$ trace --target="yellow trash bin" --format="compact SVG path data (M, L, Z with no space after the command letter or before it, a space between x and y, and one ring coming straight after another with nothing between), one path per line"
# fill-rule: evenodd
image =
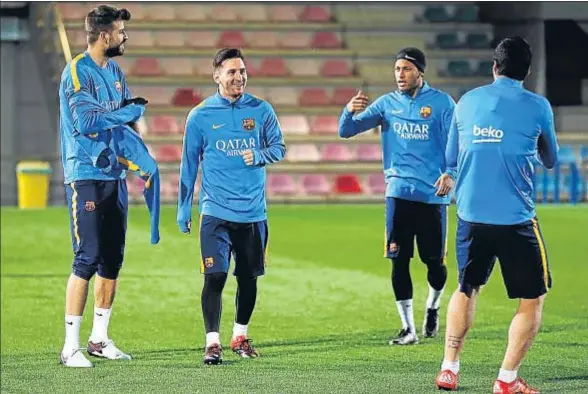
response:
M50 177L52 170L48 162L36 161L22 161L17 164L17 169L18 201L18 205L20 209L33 208L45 208L47 205Z

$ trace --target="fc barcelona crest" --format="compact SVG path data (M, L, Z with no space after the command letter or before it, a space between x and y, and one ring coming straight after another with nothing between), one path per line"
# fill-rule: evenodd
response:
M430 117L432 113L432 108L429 106L422 106L419 113L421 117L426 119Z
M95 210L96 206L94 201L86 201L85 204L85 210L89 212L91 212Z
M118 81L115 82L115 87L118 92L121 93L122 93L122 86L120 82Z
M208 257L204 259L204 264L206 268L210 268L214 265L214 261L213 257Z
M247 131L250 131L254 129L255 127L255 119L253 118L246 118L248 119L243 119L242 126L243 124L243 128Z

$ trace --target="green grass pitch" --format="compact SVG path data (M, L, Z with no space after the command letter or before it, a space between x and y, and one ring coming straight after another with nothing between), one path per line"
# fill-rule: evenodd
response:
M63 338L64 291L72 260L68 213L65 207L31 212L2 207L1 216L1 391L8 393L49 393L82 392L111 393L142 392L165 393L434 393L434 380L442 359L443 339L424 340L412 347L390 347L387 341L400 327L390 283L390 265L383 257L383 205L310 206L271 206L269 210L270 232L270 259L265 278L260 279L258 303L250 325L250 334L263 357L256 360L243 360L225 350L225 364L217 367L204 367L201 361L204 336L200 307L201 275L197 233L186 236L177 231L174 206L162 209L162 243L150 246L148 216L142 207L131 208L126 257L109 332L120 347L134 356L133 362L94 360L95 368L87 370L66 369L58 364ZM547 393L588 393L588 205L578 206L541 206L538 210L555 284L547 298L542 329L520 372L523 377ZM460 380L462 393L490 393L505 349L508 325L517 303L507 300L498 267L480 298L475 322L464 349ZM415 292L415 318L421 326L427 292L425 267L415 259L411 268ZM449 281L442 302L442 331L445 326L444 314L450 294L456 286L456 266L454 249L455 215L452 208L448 259ZM221 339L228 346L234 311L235 280L231 279L225 289ZM82 343L90 334L92 302L88 304L81 334Z

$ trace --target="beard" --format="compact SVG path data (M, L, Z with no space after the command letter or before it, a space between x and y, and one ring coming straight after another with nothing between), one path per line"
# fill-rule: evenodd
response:
M123 44L124 46L125 42L123 42L117 46L106 49L104 53L106 57L111 58L118 56L122 56L124 53L124 49Z

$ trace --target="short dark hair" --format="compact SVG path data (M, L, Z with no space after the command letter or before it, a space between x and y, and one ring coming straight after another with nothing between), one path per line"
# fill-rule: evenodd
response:
M531 65L532 57L531 47L526 40L518 36L505 38L501 41L494 51L493 60L496 64L498 75L505 76L517 80L522 81L527 77Z
M98 39L102 31L108 31L112 29L112 23L119 20L128 21L131 19L131 13L126 9L119 9L115 7L107 5L99 5L99 6L91 10L88 14L85 20L85 28L87 35L87 40L89 44L95 43Z
M215 70L222 65L222 63L226 60L235 58L239 58L244 61L245 60L243 54L241 50L237 48L223 48L218 51L215 55L213 59L213 67Z

